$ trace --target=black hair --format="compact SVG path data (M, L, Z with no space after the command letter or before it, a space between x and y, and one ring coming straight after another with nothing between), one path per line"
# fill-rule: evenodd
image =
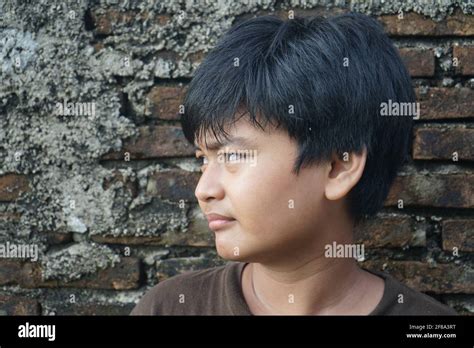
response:
M381 104L390 102L415 103L415 96L409 75L396 49L377 21L363 14L349 13L329 18L317 17L297 17L285 21L275 16L262 16L246 20L232 27L208 54L197 70L186 91L181 122L185 138L192 143L211 130L218 142L228 135L224 128L246 114L253 125L265 129L260 121L271 123L278 128L282 126L298 144L298 156L295 161L293 172L297 175L302 167L330 160L333 154L360 153L365 146L367 150L367 161L362 177L348 195L349 210L356 223L376 213L381 208L399 168L403 163L410 147L413 118L404 116L394 117L381 116Z

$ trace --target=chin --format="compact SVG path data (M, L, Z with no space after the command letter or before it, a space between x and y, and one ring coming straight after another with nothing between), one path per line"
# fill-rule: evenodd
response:
M246 252L242 252L240 249L238 254L235 253L234 246L226 245L220 243L216 243L216 250L219 256L224 259L229 261L244 262L258 262L258 255L251 253L247 250Z
M216 244L216 250L219 256L224 259L226 260L233 261L242 261L242 256L239 251L237 255L234 251L233 247L227 246L223 246L217 243Z

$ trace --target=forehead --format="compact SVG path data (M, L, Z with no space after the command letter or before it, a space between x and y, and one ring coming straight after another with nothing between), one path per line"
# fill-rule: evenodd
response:
M227 139L222 135L219 142L211 131L207 131L202 135L200 139L195 139L194 144L196 148L201 148L205 147L211 150L216 149L222 144L224 146L227 144L234 144L246 146L256 145L258 139L266 134L261 129L257 129L247 118L243 117L231 124L224 127L229 139Z

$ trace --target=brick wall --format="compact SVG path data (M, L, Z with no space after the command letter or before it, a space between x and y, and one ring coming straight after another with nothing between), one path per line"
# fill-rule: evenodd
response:
M193 72L222 33L236 23L252 16L275 14L285 19L291 9L298 15L332 15L352 10L368 13L380 20L399 49L412 77L421 107L421 117L416 122L411 158L397 178L382 211L376 219L357 229L357 239L367 247L364 267L385 270L410 286L427 293L465 314L474 313L474 196L472 190L474 186L474 18L471 7L458 1L447 2L443 5L411 5L395 2L391 5L355 1L343 5L330 1L308 3L281 1L250 5L201 2L199 6L176 2L153 4L147 2L83 1L70 5L57 1L34 5L8 0L1 4L0 43L2 84L0 91L0 243L33 244L38 248L39 259L0 258L0 314L127 314L145 291L158 282L186 270L206 268L223 263L214 250L213 239L194 197L194 189L199 177L198 164L180 129L178 108ZM56 112L57 103L66 102L95 103L96 115L62 115Z

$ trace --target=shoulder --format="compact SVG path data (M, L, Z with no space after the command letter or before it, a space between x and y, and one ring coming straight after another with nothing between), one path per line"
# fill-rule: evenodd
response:
M216 284L220 283L220 279L224 277L227 265L223 265L205 269L193 271L188 271L183 273L161 281L146 292L129 315L161 315L184 314L184 308L190 308L182 305L188 300L193 298L195 304L197 299L207 296L210 296ZM197 294L196 290L200 291Z
M384 272L372 272L385 279L385 284L386 288L383 296L381 305L376 314L385 315L458 315L456 311L450 307L425 294L407 286L389 274Z
M457 315L456 311L450 307L440 302L432 297L411 288L399 282L400 291L406 294L407 304L403 310L401 314L408 315Z

